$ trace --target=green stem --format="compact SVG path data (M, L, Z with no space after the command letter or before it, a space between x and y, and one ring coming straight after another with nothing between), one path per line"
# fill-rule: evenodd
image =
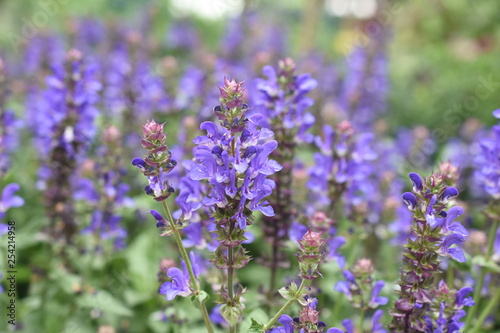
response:
M359 328L359 332L361 333L365 332L363 330L364 326L365 314L365 310L366 309L362 308L360 310Z
M302 279L302 281L297 292L295 297L287 301L282 307L270 321L264 326L262 330L265 331L269 330L278 320L285 312L298 298L302 293L303 289L310 284L310 280Z
M234 248L233 246L229 246L227 247L228 251L228 261L227 280L227 284L228 294L230 301L231 306L232 308L235 304L234 297L234 283L233 279L234 275L233 258L234 254ZM236 324L234 325L230 324L230 333L236 333ZM229 234L232 235L234 228L234 222L232 222L231 221Z
M182 240L179 230L178 230L170 211L165 201L162 201L162 205L169 221L170 225L180 253L181 257L185 263L189 276L190 276L191 284L195 290L195 294L198 295L200 292L200 286L198 281L194 273L190 259L184 246ZM204 302L199 302L200 306L200 310L202 314L204 322L208 332L213 333L214 331Z
M464 332L467 332L471 325L477 309L479 307L479 303L481 296L481 292L486 274L486 267L481 267L480 277L475 288L474 293L473 299L475 300L476 304L475 306L472 306L467 316L466 324L465 325ZM489 234L490 236L488 242L486 257L486 263L490 260L493 252L494 242L495 237L500 221L499 219L495 219L492 224L491 229Z
M234 299L234 286L233 277L234 273L233 262L233 252L234 248L232 247L228 247L228 271L227 282L228 294L231 301L231 305L233 305Z
M476 319L476 324L470 333L474 333L479 331L487 316L491 313L495 306L497 306L500 300L500 288L497 288L495 293L481 313L477 321Z

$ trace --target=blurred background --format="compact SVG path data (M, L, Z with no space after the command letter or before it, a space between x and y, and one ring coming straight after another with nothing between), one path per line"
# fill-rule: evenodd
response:
M201 0L144 1L120 0L82 2L67 0L61 0L47 22L39 15L40 24L39 33L55 30L70 31L76 29L74 18L103 19L101 23L110 26L126 26L130 29L147 30L147 39L166 45L168 28L180 20L192 22L196 28L196 35L212 51L221 50L221 37L225 33L227 24L246 11L257 12L262 21L284 30L289 56L296 57L314 49L320 50L329 59L342 59L357 45L365 43L382 28L387 30L385 50L387 54L391 87L389 94L389 111L394 124L411 125L422 124L431 129L443 128L448 137L456 130L443 125L443 116L448 113L451 119L477 117L488 123L492 122L489 111L498 104L498 94L491 94L471 111L466 109L464 98L475 93L481 78L488 79L493 74L492 82L499 82L500 78L495 76L499 68L498 54L500 29L500 5L498 1L446 0L428 3L423 1L339 0L289 1L254 0L215 0L210 2ZM12 47L10 33L19 34L24 24L37 19L36 14L52 1L4 0L0 2L0 26L2 33L1 45L5 52Z

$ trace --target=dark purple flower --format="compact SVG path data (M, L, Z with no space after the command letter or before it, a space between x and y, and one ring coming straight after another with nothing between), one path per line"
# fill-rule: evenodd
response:
M416 207L417 203L417 199L415 195L414 194L410 192L405 192L402 197L404 202L408 207L408 209L412 210Z
M156 228L162 228L166 226L167 224L167 222L160 213L155 210L150 210L150 214L155 218L157 222L156 226L158 227Z
M421 176L416 173L410 173L409 176L410 180L411 179L413 186L413 190L415 191L419 191L421 190L423 186L423 182Z
M446 201L458 195L459 193L457 189L453 187L449 187L444 190L444 191L441 198L442 201Z

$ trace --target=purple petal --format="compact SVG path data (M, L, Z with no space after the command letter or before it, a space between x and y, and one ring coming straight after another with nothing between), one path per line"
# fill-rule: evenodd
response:
M451 248L449 249L448 249L447 253L451 255L451 257L458 261L462 263L466 261L466 259L462 250L458 248Z
M423 182L421 176L416 173L411 173L410 172L409 177L413 184L414 190L417 191L421 190L423 186Z

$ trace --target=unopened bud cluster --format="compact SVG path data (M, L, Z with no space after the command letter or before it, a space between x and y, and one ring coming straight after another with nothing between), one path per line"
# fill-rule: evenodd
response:
M245 127L245 123L248 121L245 115L248 110L248 105L243 102L243 94L245 90L243 86L243 82L237 82L234 80L229 80L225 78L223 87L219 87L220 93L220 105L217 105L214 109L215 114L221 122L221 125L227 129L233 134L237 132L241 132Z
M133 165L138 167L144 175L148 177L149 183L145 188L146 194L153 196L156 201L162 201L168 198L175 191L166 177L166 176L177 164L175 160L171 159L172 154L169 150L166 144L166 135L163 131L164 124L158 124L153 120L147 122L142 128L143 136L141 140L141 144L147 151L144 159L137 158L132 161Z
M298 257L299 263L300 276L305 279L312 280L322 275L319 271L319 266L324 256L324 252L322 250L325 240L321 238L322 233L315 232L310 229L303 237L299 242L300 251L295 255Z

